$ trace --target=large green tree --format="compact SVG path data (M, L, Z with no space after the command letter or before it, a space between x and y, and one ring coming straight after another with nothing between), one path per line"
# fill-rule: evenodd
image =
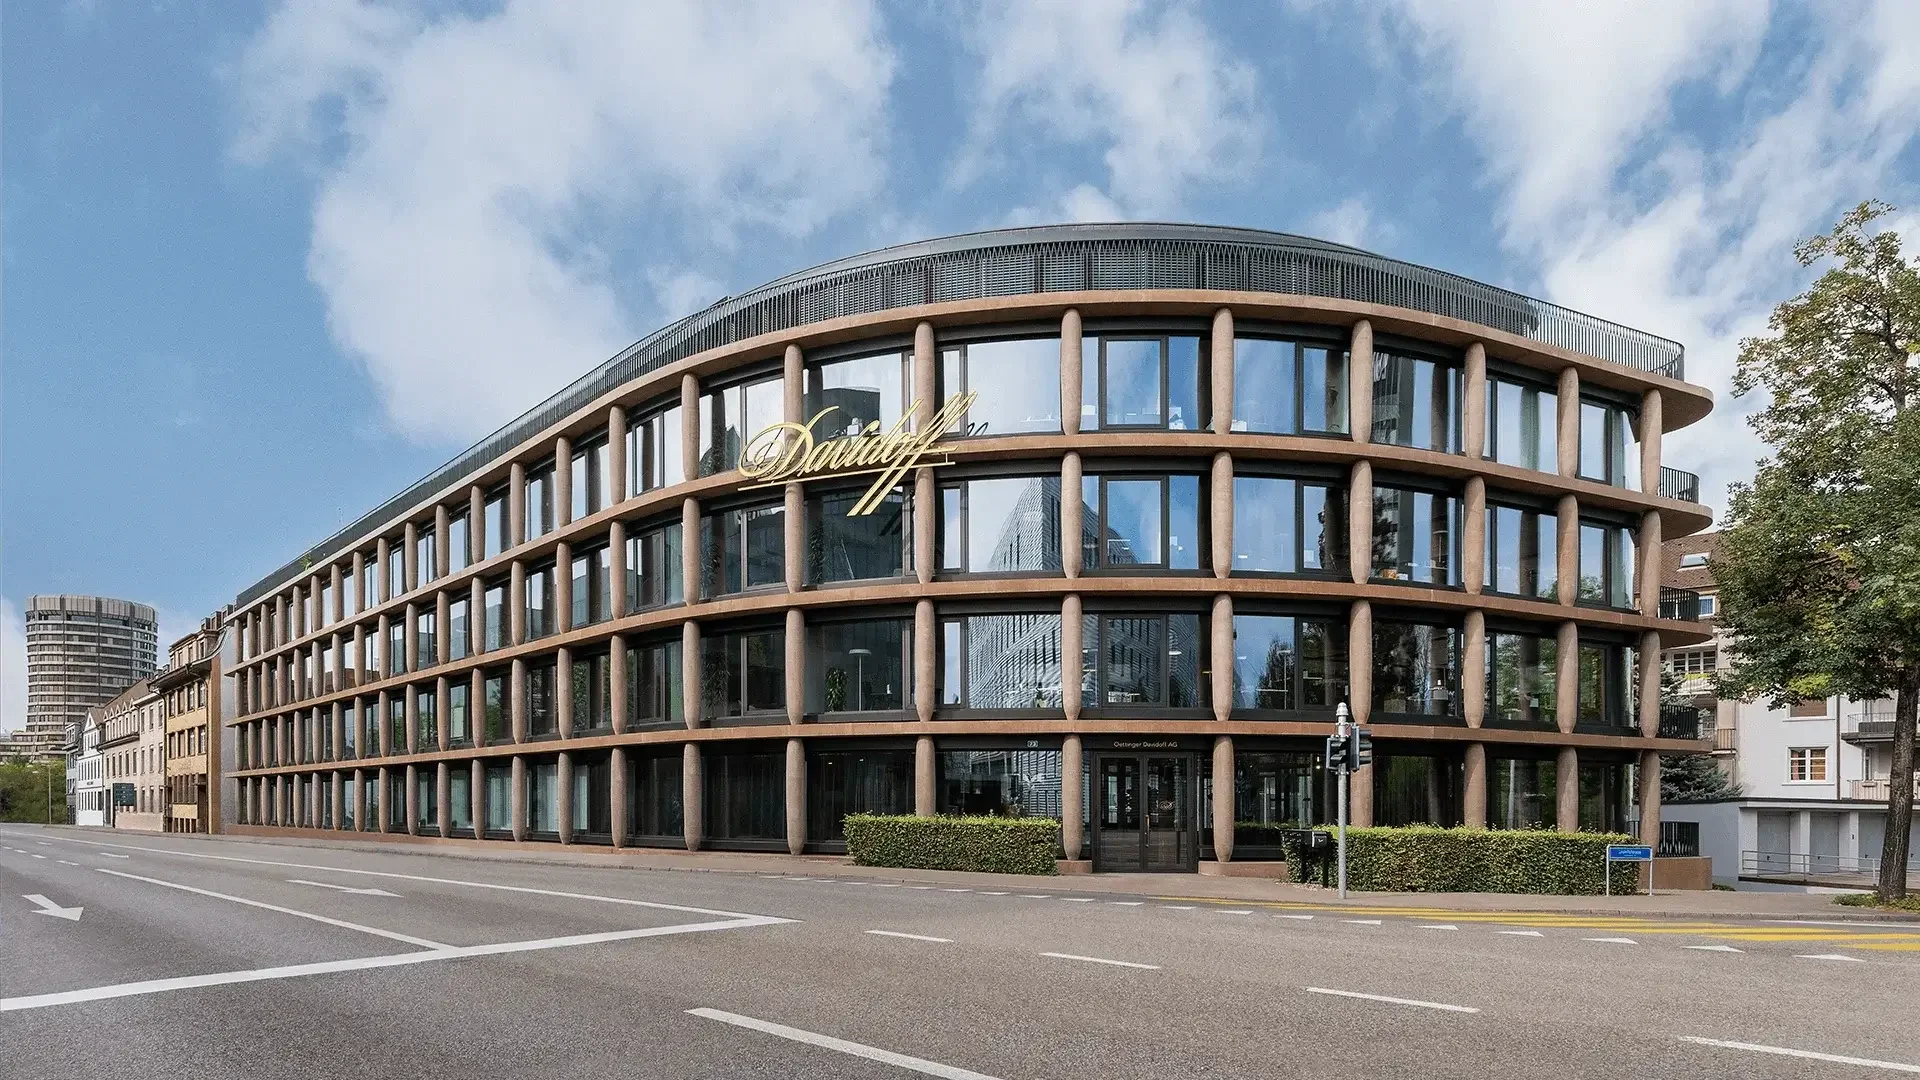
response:
M1735 638L1733 665L1721 678L1722 694L1784 705L1797 699L1844 695L1858 699L1895 698L1889 806L1878 888L1882 901L1905 896L1913 797L1916 707L1920 702L1920 265L1903 255L1898 234L1874 226L1892 207L1868 201L1845 215L1831 233L1803 241L1795 250L1802 266L1823 268L1808 290L1774 309L1767 336L1742 341L1735 395L1764 391L1769 400L1749 421L1771 448L1751 483L1732 485L1722 545L1714 563L1723 623Z
M32 763L16 759L0 762L0 821L37 823L66 822L65 762Z

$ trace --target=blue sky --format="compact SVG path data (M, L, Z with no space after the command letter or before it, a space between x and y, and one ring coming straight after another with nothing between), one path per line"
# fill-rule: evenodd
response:
M1691 377L1724 395L1717 417L1674 439L1669 458L1702 474L1713 504L1760 452L1725 394L1738 341L1803 282L1790 245L1867 196L1907 207L1896 224L1920 248L1920 4L1898 0L1769 5L1751 0L1544 5L1524 0L926 5L845 0L739 8L700 4L298 4L255 7L176 2L10 5L0 53L0 729L17 726L24 704L19 608L32 592L95 592L151 602L175 635L271 569L662 322L806 265L894 242L1012 223L1113 219L1200 220L1310 233L1491 281L1682 340Z

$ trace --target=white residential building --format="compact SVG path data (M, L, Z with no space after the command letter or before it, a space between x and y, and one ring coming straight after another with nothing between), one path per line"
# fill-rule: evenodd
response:
M83 826L105 826L107 795L104 760L100 745L101 737L99 708L88 708L80 726L81 747L74 766L74 823Z

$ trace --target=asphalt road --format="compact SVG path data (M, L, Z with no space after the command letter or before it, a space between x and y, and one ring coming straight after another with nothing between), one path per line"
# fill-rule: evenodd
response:
M1035 879L1030 889L958 889L871 880L543 865L396 852L4 826L0 839L0 1071L8 1080L379 1076L490 1078L879 1077L1559 1077L1853 1077L1920 1072L1920 1032L1910 1020L1920 989L1920 928L1379 910L1180 899L1178 876L1160 897L1074 893L1071 879Z

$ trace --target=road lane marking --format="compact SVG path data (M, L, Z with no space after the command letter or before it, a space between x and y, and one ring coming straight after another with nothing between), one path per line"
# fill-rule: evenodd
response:
M1020 898L1042 899L1049 898L1050 894L1020 894Z
M49 857L35 853L28 853L34 858L44 860Z
M42 840L43 841L35 841L41 846L53 846L51 842Z
M62 907L40 894L23 894L22 898L35 905L37 913L76 922L80 919L84 908L80 906L68 908Z
M352 894L396 898L400 895L378 888L357 888L330 883L303 879L286 879L288 883L299 884L344 892Z
M106 857L114 858L127 859L131 857L127 855L107 852L96 852L96 854Z
M1107 965L1148 970L1162 970L1158 965L1055 952L1042 952L1041 956Z
M1085 897L1062 897L1063 902L1072 902L1089 903L1094 902L1095 898Z
M1382 925L1382 920L1378 919L1342 919L1343 923L1362 925L1378 926Z
M973 891L969 888L942 888L938 891L953 893L963 893Z
M1681 948L1697 951L1707 951L1727 953L1740 953L1744 951L1734 947L1722 945L1688 945Z
M1311 993L1433 1009L1437 1010L1464 1013L1479 1013L1479 1008L1458 1005L1348 991L1335 989L1314 987L1304 987L1305 991Z
M1828 953L1824 954L1796 954L1795 958L1849 962L1866 962L1864 958L1854 957L1836 953Z
M1106 901L1107 904L1115 906L1142 906L1144 902L1138 901Z
M1160 905L1163 907L1170 910L1193 911L1196 907L1189 905Z
M1452 924L1429 924L1419 926L1420 929L1436 930L1457 931L1459 926Z
M1623 937L1591 937L1581 939L1590 942L1636 945L1637 943L1634 939Z
M139 881L294 916L329 925L361 932L419 946L431 950L445 950L452 947L438 942L282 906L169 881L127 873L98 866L96 872Z
M1536 930L1507 930L1505 931L1496 931L1497 934L1509 936L1524 936L1538 938L1544 937L1544 934Z
M55 860L62 865L75 866L80 865L76 862L65 860Z
M1886 1061L1796 1049L1692 1036L1680 1036L1681 1040L1695 1044L1834 1063L1876 1068L1905 1073L1920 1073L1920 1065Z
M952 943L952 939L894 931L875 929L870 929L863 932L872 935L936 943Z
M996 1080L988 1075L961 1068L750 1017L708 1008L687 1009L689 1014L805 1044L947 1080Z
M1249 916L1254 913L1249 909L1231 909L1227 910L1222 910L1216 913L1225 915L1242 916Z
M934 889L934 886L926 885L910 885L905 887L909 889L923 891L928 891Z
M999 896L1005 896L1010 894L1004 891L983 891L980 895Z
M1274 914L1273 918L1301 921L1308 921L1312 920L1316 917L1312 915L1284 914ZM1185 908L1182 910L1193 910L1190 908Z

